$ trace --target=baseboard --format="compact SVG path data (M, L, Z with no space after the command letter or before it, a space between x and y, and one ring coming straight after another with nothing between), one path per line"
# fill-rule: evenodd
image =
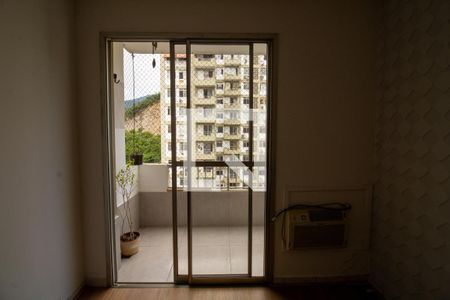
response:
M275 277L273 281L273 286L294 285L300 285L323 284L348 283L355 283L353 284L362 283L369 283L369 274L366 275L344 276L334 276L312 277Z
M85 282L84 281L78 286L79 287L75 289L68 298L69 299L71 300L78 299L81 295L85 286Z
M376 292L384 297L383 289L382 289L375 283L374 282L372 279L372 277L369 277L368 281L369 283Z
M108 287L107 281L106 278L99 278L87 277L85 281L85 285L91 287Z

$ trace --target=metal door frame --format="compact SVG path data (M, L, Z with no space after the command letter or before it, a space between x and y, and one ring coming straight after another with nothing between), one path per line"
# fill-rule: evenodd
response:
M275 128L275 98L277 91L276 70L276 49L278 37L276 34L187 34L108 32L101 32L100 37L100 61L102 124L103 187L105 214L106 235L105 248L107 284L111 286L151 286L158 285L162 283L117 283L117 267L115 259L115 237L114 218L115 200L114 127L113 77L112 70L112 42L146 42L153 41L170 42L170 49L172 54L174 50L174 46L178 44L205 43L228 44L246 44L253 49L253 43L266 43L268 52L267 82L266 155L265 228L264 265L264 277L251 277L251 259L248 260L248 275L196 276L192 277L192 257L187 259L190 265L188 275L178 275L178 250L176 176L172 177L172 189L174 278L174 284L237 284L268 283L273 282L274 240L274 226L270 221L274 211L275 191L275 145L276 141ZM175 104L175 68L173 68L176 58L171 54L171 65L170 72L171 82L171 124L176 124L176 110L172 108ZM172 133L172 162L176 162L176 135ZM249 230L252 224L252 196L249 196ZM253 148L253 124L249 128L249 141ZM253 54L251 58L249 74L253 83ZM190 72L186 72L189 79L187 96L190 97ZM250 229L249 231L249 243L253 242ZM253 84L249 89L249 98L253 91ZM177 163L172 163L172 170L176 169ZM249 104L253 107L253 94ZM249 148L249 155L253 156L253 151ZM188 205L188 217L192 214ZM192 247L192 237L190 233L190 247ZM251 246L249 245L249 258L251 257ZM176 132L175 126L171 126L172 130ZM253 168L253 164L249 164L249 169ZM189 256L193 255L191 248ZM187 68L191 66L187 61ZM190 195L188 201L190 205Z

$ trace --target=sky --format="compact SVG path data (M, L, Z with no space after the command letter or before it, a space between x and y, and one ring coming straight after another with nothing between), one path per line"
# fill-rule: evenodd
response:
M134 60L135 70L135 97L137 98L160 92L160 54L135 54ZM132 63L132 55L124 48L124 97L125 101L134 99L133 98ZM154 69L152 66L152 60L155 59L156 65Z

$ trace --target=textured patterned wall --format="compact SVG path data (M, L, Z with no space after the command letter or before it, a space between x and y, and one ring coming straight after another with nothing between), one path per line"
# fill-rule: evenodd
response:
M383 291L387 299L450 299L450 93L450 0L393 1L387 0L384 7L382 43L380 50L379 82L380 92L378 99L376 146L377 181L375 190L372 247L372 282Z

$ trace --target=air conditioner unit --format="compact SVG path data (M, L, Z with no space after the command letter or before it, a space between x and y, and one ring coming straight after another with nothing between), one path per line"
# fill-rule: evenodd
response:
M346 212L340 211L321 209L310 209L306 210L291 210L286 213L285 235L285 250L319 249L324 248L344 248L347 244L347 225Z

